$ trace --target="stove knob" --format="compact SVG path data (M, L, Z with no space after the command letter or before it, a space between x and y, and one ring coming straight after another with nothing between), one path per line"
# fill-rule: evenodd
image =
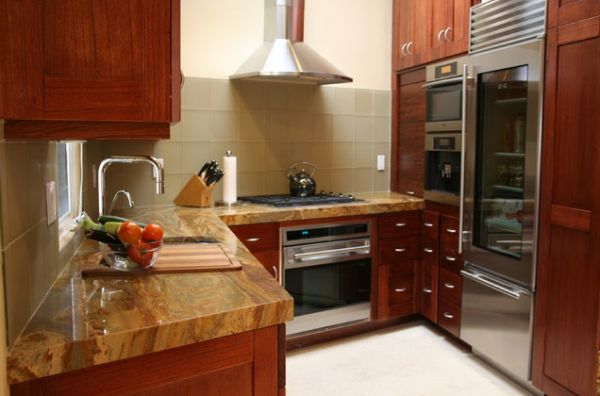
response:
M351 194L350 193L347 197L352 200L353 200L356 198Z
M335 195L336 194L332 191L330 191L329 194L330 197L334 197Z

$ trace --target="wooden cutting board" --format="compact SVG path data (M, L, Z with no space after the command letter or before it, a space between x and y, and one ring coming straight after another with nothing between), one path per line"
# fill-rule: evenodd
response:
M81 267L82 276L115 275L121 276L125 274L160 274L169 273L192 272L225 271L239 270L243 267L227 247L221 244L206 244L186 243L184 244L172 244L166 245L161 249L159 258L152 268L146 270L129 272L116 270L106 266L100 253L91 255L89 260Z

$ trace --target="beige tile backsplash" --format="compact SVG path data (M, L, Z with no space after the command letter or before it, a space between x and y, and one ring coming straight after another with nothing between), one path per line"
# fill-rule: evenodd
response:
M222 80L217 79L187 78L183 91L183 105L182 122L172 127L170 141L148 142L115 142L87 143L88 148L101 151L102 156L125 154L144 154L165 158L165 196L154 195L149 167L133 168L128 165L112 165L107 174L108 197L121 188L129 189L137 205L170 203L192 174L198 170L204 162L214 159L220 160L226 150L231 150L238 156L238 195L286 193L287 189L286 169L294 162L307 161L315 163L318 169L315 175L318 190L349 192L389 191L390 119L390 91L339 88L334 86L315 87L311 86ZM388 165L383 173L375 170L377 154L385 154ZM221 198L221 185L213 192L216 200Z

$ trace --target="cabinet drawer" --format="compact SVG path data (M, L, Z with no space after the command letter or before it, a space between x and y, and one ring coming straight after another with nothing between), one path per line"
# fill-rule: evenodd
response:
M389 303L390 307L397 305L409 304L412 303L413 299L414 278L413 273L409 275L397 276L391 276L389 282Z
M438 254L438 241L434 240L427 237L421 237L420 242L419 252L418 256L428 263L432 264L436 264L438 261L439 252Z
M421 234L431 239L438 240L439 236L439 216L437 213L426 211L424 211L422 215L421 230Z
M451 249L456 250L458 247L458 243L459 221L456 217L442 216L441 221L440 236L441 234L442 247L446 249Z
M402 261L415 259L418 257L419 237L417 236L413 236L411 237L407 237L395 239L389 239L381 240L379 247L381 264L385 265L389 265L401 262Z
M421 282L420 289L418 295L420 294L420 304L421 314L433 322L436 322L437 318L437 280L436 267L422 261Z
M462 293L462 277L443 268L439 268L439 303L450 303L459 306L461 305Z
M438 306L438 324L443 328L451 333L457 337L461 336L460 335L461 311L460 308L452 304L448 304L440 302Z
M279 228L278 223L266 223L262 224L257 224L237 226L231 226L230 228L246 247L252 252L263 250L278 248L279 240Z
M382 239L395 238L403 236L414 235L418 234L420 230L420 212L416 211L411 211L407 212L401 212L379 215L379 238Z
M442 249L439 256L439 262L440 266L456 274L459 274L463 267L463 257L454 250L446 249Z

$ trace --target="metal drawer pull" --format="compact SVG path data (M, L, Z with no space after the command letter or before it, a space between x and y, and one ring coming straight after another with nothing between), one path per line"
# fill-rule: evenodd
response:
M437 38L440 43L443 42L442 36L444 33L444 29L443 29L439 31L437 35Z
M404 227L408 224L405 222L399 222L401 223L396 223L395 226L398 227Z
M400 293L402 293L406 291L408 289L405 287L403 288L397 288L396 287L395 292Z
M453 28L449 27L445 29L443 35L444 35L444 39L449 42L450 40L448 34L453 30L451 29Z
M429 248L425 248L423 249L424 251L425 252L430 254L433 253L433 249Z
M405 56L407 56L406 49L406 47L408 43L403 43L401 47L401 54Z
M450 228L446 229L446 233L447 232L451 234L453 234L457 233L457 230L455 229L448 229Z
M432 294L432 290L428 288L423 288L423 292L428 294Z
M394 249L396 251L394 252L400 253L404 252L408 249L404 248L398 248Z
M443 285L447 288L450 289L454 289L455 287L455 285L451 283L447 282Z
M424 223L424 226L430 228L434 227L433 226L433 223L429 223L428 222Z
M454 317L455 316L447 312L444 312L443 316L448 319L453 319Z
M251 238L247 238L246 241L249 242L257 242L261 239L258 237L253 237Z
M408 195L415 195L415 192L413 191L406 191L405 193Z
M445 258L447 261L454 262L456 261L456 258L451 256L446 256L446 258Z
M272 266L272 267L274 274L275 279L279 278L278 277L278 270L276 266Z

